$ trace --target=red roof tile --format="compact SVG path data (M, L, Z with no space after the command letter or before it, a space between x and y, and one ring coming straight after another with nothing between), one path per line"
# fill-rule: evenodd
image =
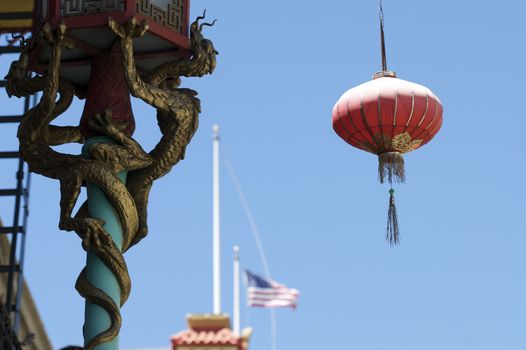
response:
M206 330L197 330L187 329L173 336L171 340L173 347L184 345L227 345L240 346L242 342L242 338L234 334L231 329L224 328L216 331Z

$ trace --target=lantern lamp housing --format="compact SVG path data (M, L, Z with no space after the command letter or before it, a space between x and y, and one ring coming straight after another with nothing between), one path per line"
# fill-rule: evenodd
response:
M149 29L143 37L136 39L134 44L136 65L139 71L148 71L161 64L173 60L177 57L187 57L189 53L189 10L190 0L36 0L33 25L33 33L38 33L44 23L48 22L54 27L63 22L67 28L66 34L75 47L63 52L62 61L61 76L76 85L86 85L90 75L90 60L100 52L109 50L116 41L116 36L107 25L109 17L122 24L128 21L131 17L135 17L138 23L144 20L148 23ZM30 65L33 70L39 73L44 73L49 60L50 53L36 45L30 55Z

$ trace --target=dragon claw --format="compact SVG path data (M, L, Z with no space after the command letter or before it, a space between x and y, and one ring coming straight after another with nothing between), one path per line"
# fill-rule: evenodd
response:
M62 21L58 26L56 32L56 36L58 40L58 42L62 42L64 39L66 31L66 25Z
M137 22L135 17L132 17L128 22L124 24L124 30L127 38L131 38L132 37L135 30L136 24Z
M106 133L106 127L109 123L107 121L107 114L105 113L96 113L93 118L91 118L88 122L89 127L94 130L99 132Z
M126 23L122 25L120 24L110 17L108 20L108 25L116 35L122 39L130 39L142 37L146 31L148 31L149 27L146 20L142 20L138 25L136 17L131 17Z
M66 26L62 21L57 27L54 31L50 23L45 23L43 27L42 28L42 36L46 42L47 41L51 46L60 45L65 39L65 35L67 27Z
M148 25L146 20L143 19L140 24L136 29L135 32L135 36L138 37L142 37L145 33L145 32L149 30L149 25Z
M91 218L87 218L82 225L83 237L82 246L85 250L89 250L94 251L101 250L105 246L111 245L112 239L110 235L106 232L103 226L104 222L103 220Z
M126 129L127 125L127 121L117 121L112 119L112 112L110 109L106 109L101 113L96 113L93 118L89 119L89 127L94 130L104 134L108 136L114 136Z
M125 34L122 28L113 18L109 17L108 20L108 24L109 26L112 30L118 37L123 38L125 37Z

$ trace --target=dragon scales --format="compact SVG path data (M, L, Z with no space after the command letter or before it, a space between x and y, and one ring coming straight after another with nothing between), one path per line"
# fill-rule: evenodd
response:
M147 154L132 137L129 123L116 117L111 108L95 113L86 122L91 132L113 139L111 143L86 143L85 149L88 156L65 154L54 150L51 146L74 142L83 143L88 141L80 126L58 127L50 124L70 106L74 95L82 95L73 85L61 78L59 73L63 48L71 48L74 44L67 39L65 25L61 24L55 30L47 23L34 38L50 48L51 56L46 76L31 77L28 73L28 53L24 50L17 61L12 62L8 75L7 94L22 97L41 91L42 96L38 104L26 113L18 129L21 156L28 164L31 171L59 181L61 194L59 229L76 232L81 239L83 249L97 256L115 276L120 290L120 303L117 303L102 290L94 286L86 276L86 268L81 272L77 280L76 289L87 301L103 308L109 315L111 322L109 327L85 342L85 349L93 349L116 338L121 326L120 309L130 294L131 284L123 254L147 235L147 207L149 192L154 181L169 172L173 166L183 159L185 150L197 128L200 102L195 91L179 87L181 77L199 77L214 72L217 52L211 41L202 37L203 26L212 24L199 22L205 15L199 17L190 25L190 39L191 57L162 64L141 77L136 70L133 53L133 41L144 34L148 29L146 22L136 23L134 17L122 26L109 18L109 25L119 40L119 66L122 70L129 94L142 100L157 109L157 119L162 136L157 145ZM101 190L114 208L122 230L122 245L118 246L106 231L102 220L90 216L87 201L82 205L77 214L72 214L83 183L92 183ZM118 175L122 171L128 171L127 181L123 184Z

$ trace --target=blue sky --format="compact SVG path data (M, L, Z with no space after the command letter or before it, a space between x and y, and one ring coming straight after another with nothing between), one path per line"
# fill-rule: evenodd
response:
M220 21L206 33L219 51L217 72L201 79L185 80L183 85L199 90L203 110L198 131L187 151L186 159L155 184L150 198L150 235L126 255L133 286L130 299L123 309L122 348L167 347L170 336L186 327L185 313L212 312L212 124L221 125L223 159L230 158L254 214L274 279L302 291L297 311L277 310L278 349L314 349L344 346L349 349L442 350L526 349L526 283L524 277L526 239L524 221L526 191L523 185L526 118L521 106L526 97L524 64L525 56L523 19L525 2L506 0L500 2L384 0L388 64L401 78L428 86L444 104L444 126L430 144L406 156L407 183L397 187L397 204L402 237L401 245L391 249L384 240L389 188L376 183L377 158L348 145L331 130L331 109L344 91L368 80L380 67L377 1L326 1L313 4L297 1L229 1L193 0L192 19L206 7L208 15ZM31 212L27 245L26 276L55 348L81 342L83 300L73 288L85 258L77 235L58 231L59 195L58 182L34 175L31 193ZM223 310L231 313L231 247L240 244L242 266L263 273L250 227L224 165L221 171L223 254ZM255 327L251 350L270 349L270 311L242 308L242 325ZM149 150L159 138L154 111L140 101L134 101L134 112L138 127L135 137ZM15 127L1 126L1 150L16 148ZM64 125L77 123L83 108L79 101L59 121ZM2 184L14 183L15 165L3 160L1 176ZM22 101L10 100L0 97L5 114L19 110ZM2 219L9 223L11 202L1 198ZM0 68L5 72L12 57L0 57ZM67 147L67 152L80 153L80 147Z

